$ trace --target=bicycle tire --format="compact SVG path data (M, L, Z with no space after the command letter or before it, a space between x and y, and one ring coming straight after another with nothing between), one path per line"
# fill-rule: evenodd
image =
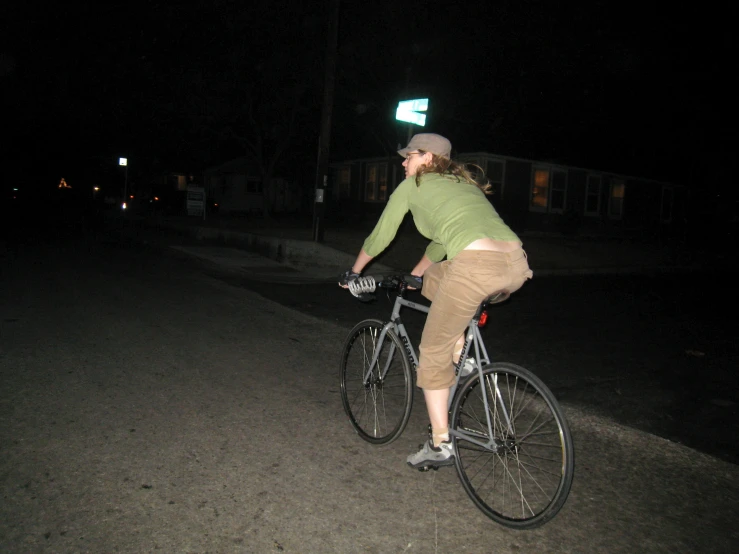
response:
M499 446L497 452L480 446L462 438L452 437L455 455L455 464L459 478L468 496L485 515L504 526L517 529L529 529L543 525L557 514L566 501L574 477L574 445L568 424L560 406L551 392L541 380L528 370L510 363L499 362L486 365L483 369L483 382L486 387L494 439ZM475 435L480 442L486 443L489 439L486 411L481 392L479 372L468 378L454 398L450 425L451 429ZM511 416L511 425L506 425L502 409L503 405ZM500 393L491 398L496 379Z
M362 439L373 444L387 444L398 438L405 429L411 412L414 390L413 374L402 344L395 332L389 329L381 345L377 344L384 323L379 320L369 319L357 324L350 332L345 342L340 363L341 395L343 407L353 427ZM389 362L389 369L384 378L380 380L377 368L374 368L369 382L363 384L363 378L378 347L382 349L377 366L382 367Z

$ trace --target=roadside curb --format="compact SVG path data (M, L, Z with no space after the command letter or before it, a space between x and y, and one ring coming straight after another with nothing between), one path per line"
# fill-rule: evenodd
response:
M178 226L169 226L185 232L199 240L209 240L245 249L259 254L274 261L294 267L301 270L335 268L339 270L350 266L354 263L356 256L341 251L332 247L311 241L279 237L234 230L203 226ZM395 269L386 265L374 262L373 268L382 271L391 271Z

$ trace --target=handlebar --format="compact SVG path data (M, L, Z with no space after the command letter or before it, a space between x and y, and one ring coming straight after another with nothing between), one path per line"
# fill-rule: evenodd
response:
M359 277L348 282L347 285L351 293L362 302L369 302L375 299L374 293L377 288L384 288L398 290L402 295L408 288L419 289L422 287L422 277L401 273L393 273L384 275L380 274Z

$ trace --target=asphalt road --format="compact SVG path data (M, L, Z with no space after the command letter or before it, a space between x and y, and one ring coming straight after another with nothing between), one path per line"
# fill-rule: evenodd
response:
M739 345L733 325L731 302L736 277L729 274L667 274L656 276L637 275L545 277L532 280L506 304L491 308L489 323L484 332L486 343L497 360L510 361L533 369L561 399L622 423L669 439L735 463L739 463ZM365 317L388 319L394 299L381 292L373 304L363 304L331 283L290 285L256 274L222 271L209 265L208 273L236 286L245 287L287 307L348 328ZM425 316L409 309L401 313L412 337L419 339ZM424 301L420 294L412 293L418 301Z
M478 512L464 494L453 470L424 474L407 469L403 459L425 436L423 406L417 404L405 435L388 447L374 448L358 439L346 421L339 401L336 364L345 331L358 319L387 313L388 299L364 306L330 284L309 286L275 285L201 266L151 242L144 244L103 233L81 235L71 231L66 235L18 235L3 246L0 279L0 551L5 552L666 552L733 552L739 543L735 525L739 475L736 461L736 348L730 330L721 323L719 283L706 288L679 278L557 279L533 281L509 303L496 308L485 339L496 356L534 369L563 401L576 441L577 474L570 498L560 514L542 529L519 533L495 525ZM422 321L409 315L406 321L416 334Z

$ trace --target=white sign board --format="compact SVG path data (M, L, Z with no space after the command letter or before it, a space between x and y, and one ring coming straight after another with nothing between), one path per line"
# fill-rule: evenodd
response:
M396 120L407 122L421 126L424 126L426 121L426 114L418 113L428 111L429 99L427 98L420 99L416 99L399 102L396 112Z

